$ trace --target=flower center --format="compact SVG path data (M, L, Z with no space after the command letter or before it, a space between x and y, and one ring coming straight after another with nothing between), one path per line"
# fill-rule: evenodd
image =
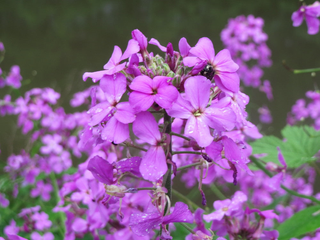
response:
M201 116L202 112L199 108L198 110L195 110L197 111L192 114L196 117L197 117Z

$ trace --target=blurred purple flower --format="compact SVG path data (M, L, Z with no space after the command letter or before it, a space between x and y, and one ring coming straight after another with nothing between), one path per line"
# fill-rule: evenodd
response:
M296 27L300 26L302 23L304 18L306 19L306 23L308 28L308 34L313 35L318 33L319 29L320 22L318 18L320 15L320 2L316 1L311 5L307 6L303 5L296 11L292 14L291 18L293 22L293 26Z

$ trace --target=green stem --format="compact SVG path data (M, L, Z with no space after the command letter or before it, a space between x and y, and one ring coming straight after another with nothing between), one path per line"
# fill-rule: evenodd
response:
M320 204L320 201L314 197L313 196L309 196L297 193L296 191L289 189L283 185L281 185L281 188L288 192L289 194L302 198L308 199L315 203ZM256 166L262 170L264 172L270 177L274 176L266 169L264 167L256 158L252 157L251 156L251 161L256 164Z
M177 168L177 171L183 170L189 168L203 164L200 162L196 163L195 163L187 165Z
M54 194L56 199L57 204L59 203L60 199L59 194L59 190L56 178L54 172L51 172L50 177L54 190ZM63 229L59 228L63 237L65 236L65 216L63 212L58 212L61 224L60 222L60 224L62 228Z
M189 205L195 210L198 208L202 208L199 206L195 203L189 199L185 196L174 189L172 189L172 193L177 197L184 201Z
M138 191L143 190L157 190L157 188L149 187L145 187L143 188L137 188Z
M211 184L210 187L210 188L219 199L224 200L222 199L227 199L227 198L220 190L215 184Z
M192 229L184 223L180 222L179 224L180 224L191 233L194 234L196 233L192 230L194 229Z
M170 135L178 136L179 137L184 139L188 141L190 141L190 138L189 138L177 133L171 132Z
M204 154L200 152L188 151L176 151L171 153L174 155L177 154L192 154L200 155Z
M171 177L172 173L172 164L170 163L169 162L172 162L172 138L170 134L172 130L171 129L172 124L171 120L171 116L168 115L167 112L164 112L164 126L166 126L165 133L166 133L170 136L169 145L167 150L166 157L169 161L168 163L167 164L168 169L167 171L167 175L165 181L165 186L168 192L167 193L167 194L169 198L171 202L172 200L172 181Z
M310 69L294 69L293 72L295 74L306 73L310 73L320 71L320 68L314 68Z
M130 143L123 143L119 144L119 145L128 147L135 148L139 150L147 152L147 150L143 148Z

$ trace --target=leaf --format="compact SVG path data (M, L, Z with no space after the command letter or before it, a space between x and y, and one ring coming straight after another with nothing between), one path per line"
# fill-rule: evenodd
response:
M282 153L289 168L296 168L306 163L316 160L315 155L320 149L320 133L315 130L311 127L307 126L291 126L287 125L281 132L285 141L282 140L274 136L266 136L251 143L253 150L252 154L262 154L264 153L268 155L260 158L266 162L273 162L279 165L277 147L280 147Z
M288 219L277 228L279 232L279 240L285 240L299 237L307 233L309 233L313 232L318 228L320 227L320 214L313 216L314 213L320 210L320 206L313 206L305 209L296 213L290 218Z
M189 233L190 235L190 232L180 224L178 223L174 223L174 225L176 229L169 234L174 238L172 239L185 239L185 238ZM194 227L189 224L188 225L189 227L193 229Z

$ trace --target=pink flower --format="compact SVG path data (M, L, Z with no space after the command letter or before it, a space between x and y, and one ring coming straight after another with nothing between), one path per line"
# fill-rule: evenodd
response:
M100 82L100 86L105 93L107 101L100 103L93 107L88 111L88 114L91 115L91 120L89 123L90 126L101 124L103 128L101 134L101 138L108 141L113 142L117 144L122 142L129 138L129 130L128 123L135 121L135 116L132 108L128 102L120 102L121 97L126 90L126 78L122 73L118 73L112 76L104 76Z
M320 15L320 2L316 1L312 5L304 6L306 5L301 6L298 10L293 13L291 18L293 22L293 26L296 27L300 26L302 23L305 17L306 21L308 29L308 34L313 35L317 33L318 33L319 29L320 22L318 18Z
M229 50L224 49L215 56L215 51L212 43L210 39L204 37L199 40L195 47L191 48L189 52L195 57L186 57L182 60L184 64L189 67L194 67L193 73L195 74L201 71L206 71L205 75L211 80L213 77L218 87L223 91L231 92L235 93L239 91L240 80L238 75L236 72L239 67L231 58Z
M247 202L247 197L243 192L239 191L237 191L234 195L232 199L232 200L227 199L225 200L219 200L215 201L213 205L215 209L213 213L206 215L203 217L205 221L209 222L213 220L220 220L225 216L232 216L241 209L242 205L246 200Z
M185 98L179 96L172 108L167 111L170 116L183 119L188 119L185 128L185 135L193 137L201 147L206 147L212 142L213 138L210 133L210 127L219 131L232 130L235 124L235 116L232 110L228 107L220 106L219 103L215 103L208 107L207 106L209 102L211 83L203 76L195 76L187 79L185 83Z
M143 157L139 168L142 175L144 179L151 181L157 181L165 174L167 170L167 166L165 154L163 149L161 145L162 141L162 137L159 131L157 123L152 114L148 112L142 112L137 115L136 119L133 125L133 133L143 141L148 143L151 145L146 153Z
M119 72L125 68L126 62L122 63L120 63L121 61L126 59L130 57L131 55L136 53L140 51L139 45L137 41L133 39L129 40L127 48L123 55L121 50L118 46L114 46L114 50L112 55L108 62L104 65L104 70L93 72L85 72L83 76L83 80L86 81L88 77L92 78L93 82L97 82L98 81L106 75L112 75Z
M133 91L129 96L129 101L131 105L135 110L139 112L148 110L152 105L155 102L161 107L165 109L169 109L177 98L178 97L178 93L177 89L168 82L170 79L169 77L157 76L153 79L152 79L147 76L139 76L134 79L130 85L130 87Z

